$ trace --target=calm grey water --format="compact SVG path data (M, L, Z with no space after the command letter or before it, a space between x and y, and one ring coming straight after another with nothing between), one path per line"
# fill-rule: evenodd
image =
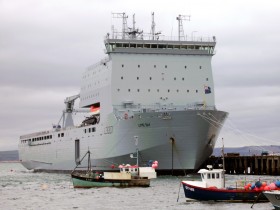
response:
M70 175L62 174L38 173L34 173L25 169L18 163L0 163L0 209L7 210L21 209L32 210L57 209L55 210L66 209L75 209L79 210L88 209L98 209L102 210L111 209L134 209L138 210L153 209L186 209L190 210L205 209L213 210L246 209L251 209L251 203L233 203L186 201L182 187L179 188L182 177L163 176L151 181L151 187L147 188L103 188L81 189L74 189L71 180ZM234 184L236 180L257 180L261 177L252 176L232 176L226 176L227 183ZM271 210L275 208L269 203L258 203L253 206L253 209L262 210ZM272 181L280 178L280 177L265 176L260 178L263 180ZM177 202L178 194L180 200Z

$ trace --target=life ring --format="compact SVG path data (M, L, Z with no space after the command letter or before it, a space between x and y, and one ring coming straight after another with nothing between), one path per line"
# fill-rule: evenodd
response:
M128 114L126 112L124 115L124 119L128 119Z

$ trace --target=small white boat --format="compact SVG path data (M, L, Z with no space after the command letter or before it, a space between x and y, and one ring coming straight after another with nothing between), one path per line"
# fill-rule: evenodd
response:
M278 190L274 190L270 191L264 191L263 193L272 204L276 210L280 210L280 191Z

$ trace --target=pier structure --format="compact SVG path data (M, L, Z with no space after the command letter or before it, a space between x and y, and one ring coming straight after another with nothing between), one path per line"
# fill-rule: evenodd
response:
M280 155L262 155L254 156L256 155L250 156L239 156L239 154L234 153L232 154L227 154L225 157L225 166L226 174L241 174L262 175L279 175L280 173ZM208 165L213 165L216 169L221 163L222 165L222 157L219 157L211 156L203 165L201 168L205 168L207 164Z

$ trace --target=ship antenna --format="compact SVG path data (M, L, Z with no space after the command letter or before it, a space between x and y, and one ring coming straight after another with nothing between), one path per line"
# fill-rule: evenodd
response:
M184 37L184 31L182 21L185 20L190 21L190 16L188 15L182 15L178 14L180 15L176 18L178 21L178 40L180 41L182 36L183 39Z

